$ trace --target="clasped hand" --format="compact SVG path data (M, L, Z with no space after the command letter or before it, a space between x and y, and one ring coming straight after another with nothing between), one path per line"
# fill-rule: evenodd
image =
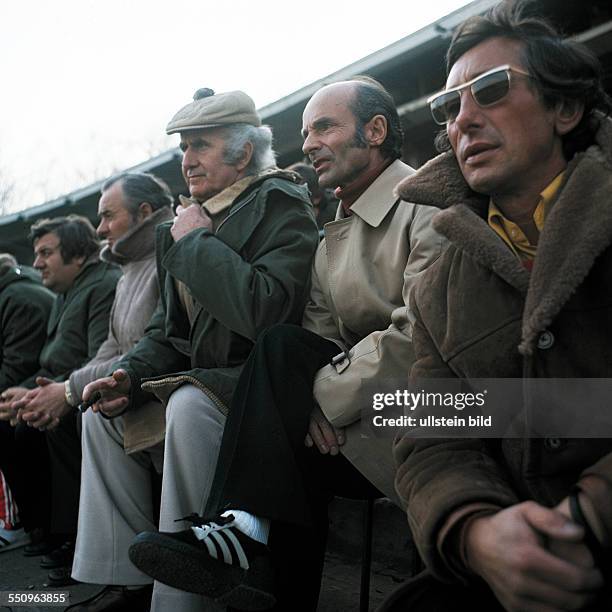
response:
M15 402L23 397L28 391L28 389L23 387L11 387L4 390L0 395L0 420L9 421L12 426L17 425L17 409L15 406Z
M92 411L101 413L110 418L118 416L125 411L129 403L129 399L131 384L129 377L126 371L122 369L118 369L110 376L96 380L85 386L83 393L83 401L87 401L94 396L98 392L101 398L92 405Z
M594 600L603 585L603 578L583 540L584 530L568 518L560 508L547 508L529 500L488 516L477 518L468 526L465 538L468 564L473 571L484 578L506 610L519 612L557 612L563 610L581 610Z
M24 422L29 426L40 430L53 429L59 425L61 418L70 412L71 408L65 400L65 390L64 383L54 381L45 377L36 377L37 387L26 391L17 399L12 402L12 408L15 412L11 420L13 425L20 421Z
M305 444L308 448L316 445L321 454L329 454L335 457L339 452L339 447L345 443L345 438L344 429L334 427L325 416L318 405L312 412L310 418L309 429L305 439Z

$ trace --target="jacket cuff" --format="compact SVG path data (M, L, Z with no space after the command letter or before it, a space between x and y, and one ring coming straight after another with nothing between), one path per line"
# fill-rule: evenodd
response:
M85 385L78 385L75 376L75 371L69 377L65 383L70 386L70 392L73 398L76 402L76 405L79 405L82 401L82 395Z
M586 474L578 481L578 486L582 493L588 498L592 510L595 516L589 518L591 523L594 517L596 523L590 525L600 541L602 547L609 548L612 544L612 483L602 476L593 474Z
M466 549L466 535L469 527L474 520L497 513L503 508L494 504L475 502L466 505L453 511L446 520L438 534L437 546L440 557L445 561L451 571L456 577L465 582L466 578L474 577L474 573L470 567Z
M395 442L393 451L398 467L395 484L398 492L407 505L407 514L414 541L425 564L436 578L444 582L457 581L457 573L450 570L445 558L440 554L439 535L454 512L472 504L480 504L499 509L517 504L519 500L511 485L493 457L489 455L484 440L474 439L416 439L405 435Z

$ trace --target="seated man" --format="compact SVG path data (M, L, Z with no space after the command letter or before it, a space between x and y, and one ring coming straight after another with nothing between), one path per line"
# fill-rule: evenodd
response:
M528 4L499 5L484 17L471 17L455 32L447 57L448 75L445 89L430 100L433 117L446 128L450 148L399 187L402 198L447 208L435 217L434 224L452 243L446 253L424 276L414 295L416 361L411 378L523 378L523 385L543 384L547 378L612 378L612 290L612 122L607 116L611 103L603 91L598 61L584 46L562 38L549 24L527 15ZM533 430L528 422L521 438L429 440L405 436L396 445L398 491L407 502L409 523L430 574L409 583L386 610L518 610L611 610L610 577L612 518L612 440L547 438ZM534 415L542 407L527 394L517 400L516 414ZM591 409L587 397L577 409L587 415Z
M146 572L167 583L203 594L238 609L263 609L277 600L277 610L316 610L327 530L327 504L332 493L356 496L392 495L393 471L390 443L370 446L360 437L358 392L362 379L380 375L402 377L412 357L407 299L416 278L442 253L443 241L429 226L434 209L400 202L394 191L396 184L414 171L399 160L402 142L401 124L391 96L378 82L363 77L322 87L307 104L303 117L304 153L310 157L322 187L333 187L340 202L336 221L325 225L325 239L318 249L313 268L313 284L302 326L278 326L262 336L248 360L231 407L209 506L210 510L233 509L210 521L195 519L199 525L181 534L141 534L129 552L133 561ZM269 536L277 575L270 573L266 546L271 519L275 522ZM340 446L355 465L339 454ZM221 557L216 550L230 548Z
M19 265L13 256L3 252L0 256L0 393L28 378L39 369L39 356L47 337L46 327L54 299L53 293L41 285L39 276L32 270Z
M34 267L41 273L43 285L56 294L37 370L19 384L4 391L0 403L0 416L17 424L10 433L14 451L14 480L9 477L9 483L20 500L20 487L30 487L36 514L53 537L27 552L42 554L68 540L74 541L77 525L80 473L80 436L78 432L77 416L74 411L64 416L44 413L26 422L18 403L30 389L66 379L71 373L92 359L107 335L110 313L120 272L117 266L99 260L100 244L93 227L86 218L75 215L41 220L32 225L30 232L35 254ZM52 484L51 509L48 497L49 480ZM48 444L51 457L50 463L45 448ZM59 582L64 583L66 578L58 577ZM51 525L46 524L50 515Z
M179 133L183 154L182 171L192 199L182 198L183 206L172 224L164 224L158 229L156 250L162 303L142 340L116 364L114 374L86 386L85 400L98 390L103 396L92 408L114 418L127 411L123 419L153 393L166 404L166 428L160 523L161 530L181 528L174 521L193 511L203 512L209 493L227 412L238 375L258 335L276 322L299 322L306 302L311 261L318 243L318 235L306 189L297 183L297 175L275 169L271 130L262 124L253 102L243 91L215 94L209 89L197 90L194 101L179 111L167 126L167 133ZM98 476L105 484L114 480L118 471L125 475L101 502L108 511L100 517L97 511L99 496L88 500L81 511L92 517L92 531L79 540L73 575L81 581L134 586L150 583L151 579L135 568L128 559L128 545L137 532L154 529L154 516L145 482L150 460L141 453L126 454L115 451L111 462L98 461ZM199 610L202 599L156 584L153 595L152 610ZM112 438L103 436L95 443L99 449L117 448L121 441L118 427ZM127 590L123 601L90 602L93 610L107 609L102 605L131 607ZM88 548L108 551L93 558ZM89 610L86 604L75 609Z
M46 340L48 320L54 300L53 293L41 285L40 279L33 270L18 265L14 257L6 252L0 255L0 394L10 387L17 384L37 371L40 352ZM6 515L0 509L0 551L29 543L24 531L30 532L40 524L37 514L35 483L18 482L17 471L21 468L14 454L13 433L9 422L0 420L0 463L6 472L6 480L0 469L0 507L5 509ZM17 512L14 496L18 495L21 511ZM11 493L7 480L11 481L18 488ZM35 461L35 456L30 456L28 461ZM44 438L39 442L44 445Z
M16 404L24 421L38 427L40 422L50 428L62 418L72 412L80 401L84 386L107 372L110 366L132 347L144 333L145 327L157 305L159 294L155 261L155 230L157 225L172 218L172 196L166 184L150 174L136 173L125 173L108 179L102 187L98 210L100 222L96 232L106 243L99 255L102 261L120 266L122 275L117 285L107 337L92 360L71 374L65 381L51 382L30 391ZM92 444L123 420L108 421L90 413L84 415L82 424L83 464L81 483L80 507L90 508L93 503L97 514L101 511L103 501L94 494L101 481L90 473L101 455L92 451ZM140 446L153 445L163 438L163 413L158 402L157 407L149 406L146 419L140 419L137 410L126 427L129 431L126 447L128 451ZM53 577L63 572L68 580L71 572L74 542L42 559L42 566L54 568ZM79 514L81 525L79 529L81 539L96 531L81 509ZM88 550L88 559L95 560L96 548ZM148 477L144 486L152 482Z

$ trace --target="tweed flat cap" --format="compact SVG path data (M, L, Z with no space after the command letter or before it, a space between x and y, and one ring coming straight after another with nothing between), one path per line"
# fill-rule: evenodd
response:
M215 94L213 90L203 87L195 92L192 102L179 110L167 125L166 130L168 134L190 130L201 129L241 123L245 123L255 126L261 126L261 121L253 101L248 95L241 91L237 91Z

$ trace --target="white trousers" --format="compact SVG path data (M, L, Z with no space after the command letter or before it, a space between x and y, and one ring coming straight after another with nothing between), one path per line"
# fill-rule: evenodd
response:
M145 585L151 583L151 578L141 572L128 560L128 549L135 536L142 531L154 531L151 479L151 467L159 467L163 455L163 471L159 530L170 532L185 530L189 523L173 521L194 512L203 513L210 491L226 418L205 394L192 385L183 385L171 395L166 412L166 442L147 450L127 455L123 448L123 418L108 420L90 411L84 414L82 440L83 456L78 530L72 576L82 582L109 585ZM157 612L173 609L177 612L196 612L221 609L203 597L177 590L155 582L151 610Z

